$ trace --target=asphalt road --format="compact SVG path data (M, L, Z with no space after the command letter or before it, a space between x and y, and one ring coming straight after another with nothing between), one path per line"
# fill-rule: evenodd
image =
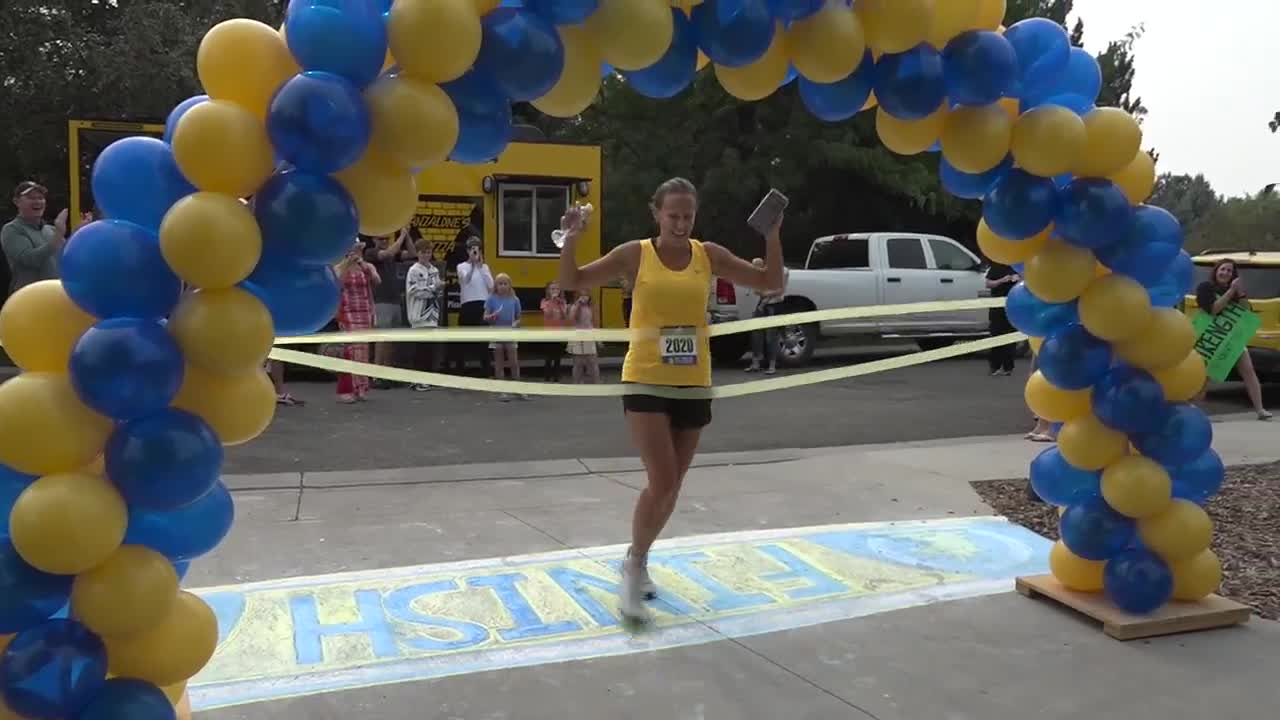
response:
M367 469L547 459L616 457L633 455L623 422L620 399L538 397L526 402L500 402L489 394L448 390L417 393L404 388L373 391L367 404L337 405L332 383L291 382L289 390L308 404L298 407L280 407L272 427L253 443L229 450L225 472L236 473ZM1012 377L989 377L983 357L964 357L857 378L715 402L713 423L703 435L701 449L710 452L839 446L1025 432L1030 427L1030 418L1021 397L1030 362L1023 359ZM833 367L914 351L914 346L865 350L843 350L821 356L813 367ZM1212 391L1204 407L1212 413L1247 411L1248 404L1240 385L1227 385ZM717 385L755 378L732 368L716 371ZM1270 405L1280 408L1280 386L1268 387ZM617 382L617 372L606 370L604 382Z

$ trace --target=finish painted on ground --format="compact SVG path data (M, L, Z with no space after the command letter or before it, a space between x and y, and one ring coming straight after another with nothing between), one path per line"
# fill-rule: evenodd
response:
M1047 572L1048 541L999 517L822 526L689 537L659 543L651 555L649 568L662 594L652 605L657 622L637 635L621 626L615 605L622 545L524 556L288 579L196 590L216 610L220 630L219 647L212 661L189 687L195 711L275 699L493 670L649 651L796 628L946 600L1009 591L1015 576Z

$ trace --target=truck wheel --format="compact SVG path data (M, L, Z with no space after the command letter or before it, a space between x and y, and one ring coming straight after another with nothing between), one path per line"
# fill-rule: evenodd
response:
M782 366L790 368L800 368L810 363L819 341L819 328L817 322L808 324L783 326L779 328L779 337L778 360Z
M710 348L713 362L722 365L731 365L739 363L750 348L749 334L745 333L713 337L710 342Z

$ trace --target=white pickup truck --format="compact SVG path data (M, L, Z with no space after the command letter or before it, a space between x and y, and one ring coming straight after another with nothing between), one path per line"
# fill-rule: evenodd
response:
M991 296L985 285L985 263L959 243L943 236L911 233L854 233L821 237L813 242L803 268L791 268L780 312L789 313L850 307L968 299ZM783 366L797 367L808 363L819 343L828 339L855 336L909 339L928 349L949 345L956 340L985 336L989 331L987 309L928 313L822 322L780 327L778 359ZM709 308L711 323L752 318L759 297L756 292L717 277L713 285ZM734 363L750 349L747 333L713 338L712 353L717 362Z

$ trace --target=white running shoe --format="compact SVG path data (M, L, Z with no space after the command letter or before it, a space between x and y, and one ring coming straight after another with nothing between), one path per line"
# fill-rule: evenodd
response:
M642 564L628 556L622 563L620 594L620 604L619 609L624 619L636 622L646 623L652 618L645 602L644 585L647 579L647 572Z

